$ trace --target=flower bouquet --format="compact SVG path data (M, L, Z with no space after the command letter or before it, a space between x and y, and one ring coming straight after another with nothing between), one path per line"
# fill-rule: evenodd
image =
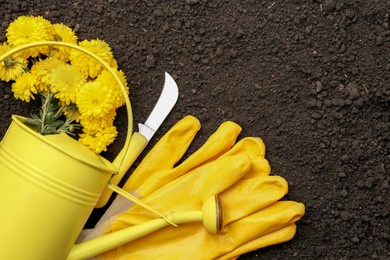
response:
M61 133L66 133L76 137L76 130L81 130L76 139L97 154L106 151L108 145L112 143L117 135L117 130L113 124L116 113L116 109L125 103L122 90L108 70L104 68L103 64L79 50L61 46L39 46L20 51L14 55L7 57L0 65L0 79L7 82L12 81L12 90L15 98L28 102L40 95L42 105L39 115L34 114L29 118L24 118L24 123L35 127L36 131L42 135ZM109 45L100 39L79 41L74 31L69 27L63 24L53 24L49 21L39 16L20 16L8 26L6 33L7 41L0 45L0 56L17 47L31 43L45 41L55 41L77 45L95 54L111 67L124 85L128 95L128 88L124 73L119 69Z

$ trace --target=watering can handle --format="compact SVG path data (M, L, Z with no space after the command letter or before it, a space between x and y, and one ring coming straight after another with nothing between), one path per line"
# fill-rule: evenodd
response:
M128 147L124 147L113 162L113 165L118 168L118 173L113 176L110 180L110 183L114 185L118 185L127 171L141 153L149 141L142 135L137 132L134 132L130 139L130 143ZM96 208L100 208L106 205L113 192L112 189L105 189L95 207Z

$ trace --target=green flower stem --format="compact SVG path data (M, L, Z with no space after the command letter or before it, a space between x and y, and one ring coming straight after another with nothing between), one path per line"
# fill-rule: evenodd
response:
M64 110L66 107L65 103L64 105L63 103L62 105L57 111L55 114L55 118L57 119L58 118L62 115Z
M44 102L42 106L41 124L39 131L42 134L44 134L45 130L46 120L48 108L51 102L51 93L47 93L47 96L45 93L44 98Z
M58 105L58 101L54 98L54 94L50 92L42 94L42 104L41 109L39 115L34 115L30 118L26 118L25 123L36 127L38 133L43 134L41 135L52 134L65 133L70 135L74 135L73 131L80 128L80 124L76 124L72 123L77 119L77 116L72 116L68 118L61 119L65 110L70 108L74 106L74 104L66 105L67 104Z

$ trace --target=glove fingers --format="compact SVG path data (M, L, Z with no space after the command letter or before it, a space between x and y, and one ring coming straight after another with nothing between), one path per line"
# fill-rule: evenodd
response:
M252 160L252 166L250 172L244 177L245 179L269 175L271 170L270 166L268 162L264 157L266 148L263 142L260 138L254 137L247 137L242 139L238 142L228 151L221 156L230 156L235 154L246 153Z
M234 241L227 239L224 240L230 243L230 245L225 245L226 250L223 259L231 259L243 253L267 246L282 243L292 239L296 232L295 222L302 218L306 209L302 203L291 201L279 201L253 214L239 220L226 227L226 235L232 238L235 238ZM236 248L237 252L233 253Z
M202 165L216 157L218 157L222 154L229 150L234 144L238 136L241 131L241 127L237 124L233 122L228 121L222 123L218 128L199 149L195 152L179 165L175 168L179 172L186 172L195 167Z
M245 244L218 258L216 258L220 260L235 259L241 255L258 249L286 242L291 240L294 236L296 232L296 225L295 223L260 237Z
M142 194L146 196L166 184L186 173L192 169L200 166L211 160L213 158L218 157L233 146L237 137L241 130L241 127L237 124L229 121L221 124L214 134L210 136L208 140L194 153L179 165L171 170L167 171L161 171L157 173L139 188L138 193Z
M228 156L239 153L246 152L250 158L259 157L263 157L264 159L266 149L264 144L262 140L260 138L256 137L246 137L237 142L230 150L223 155L224 156Z
M200 128L200 122L194 116L187 116L178 122L162 137L145 157L137 168L129 178L124 187L125 190L130 191L134 191L149 179L153 179L154 177L159 171L172 169L176 163L180 160L188 148L196 134Z
M271 168L269 162L265 158L261 157L256 157L258 158L252 158L252 162L251 169L243 178L244 179L248 179L260 177L269 175L271 171Z
M305 211L304 204L293 201L279 201L261 210L243 218L224 227L222 232L230 235L228 236L236 238L234 242L236 244L230 247L233 248L243 245L258 238L290 225L301 219Z
M221 200L223 216L223 225L227 225L235 221L262 209L281 199L288 191L288 183L284 178L277 176L265 176L249 179L241 180L224 192L219 196Z

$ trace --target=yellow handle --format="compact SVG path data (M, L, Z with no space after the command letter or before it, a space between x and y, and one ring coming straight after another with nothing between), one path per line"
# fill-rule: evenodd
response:
M169 224L164 218L157 218L155 219L132 226L126 228L79 244L75 244L72 249L66 260L72 260L89 259L97 255L113 249L159 230L169 225ZM189 211L185 212L173 212L167 216L170 222L181 224L202 221L203 218L202 211Z
M203 203L201 211L188 211L172 212L162 218L152 219L152 220L128 227L82 243L74 245L67 259L68 260L73 260L88 259L97 255L115 248L145 236L151 233L161 229L167 226L171 223L174 223L174 225L202 221L205 229L213 234L217 234L220 230L222 226L222 219L221 206L217 196L211 196Z
M128 149L126 147L121 151L113 162L114 166L120 169L119 170L118 173L111 178L110 183L117 186L127 171L143 150L149 141L142 135L136 132L132 135ZM100 208L106 205L113 192L110 188L106 188L96 205L95 208Z

